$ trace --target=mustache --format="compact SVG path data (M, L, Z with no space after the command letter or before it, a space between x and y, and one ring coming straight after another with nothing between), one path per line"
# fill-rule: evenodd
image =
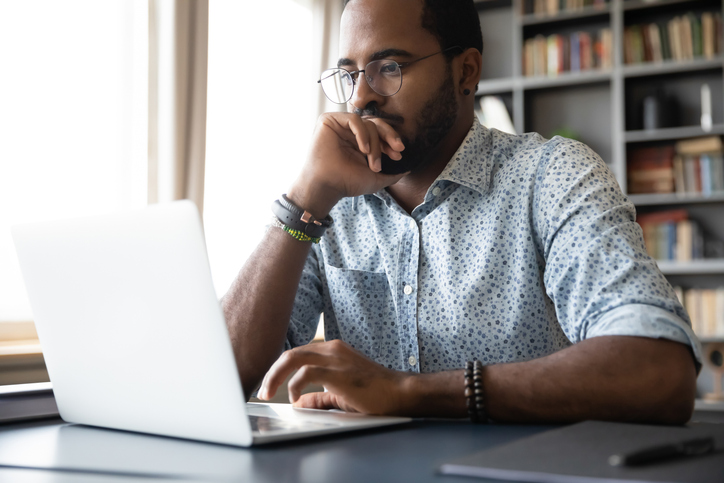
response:
M354 108L353 113L361 117L366 116L378 118L383 120L388 121L393 124L400 124L404 123L404 118L401 116L391 114L381 111L375 102L368 104L364 109Z

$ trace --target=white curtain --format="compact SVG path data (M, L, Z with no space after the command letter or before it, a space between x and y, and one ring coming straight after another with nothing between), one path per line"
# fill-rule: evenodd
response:
M209 0L149 0L149 148L148 203L164 202L180 199L191 199L203 213L203 202L206 138L207 67L208 47L208 20Z
M312 6L313 20L313 50L316 57L314 64L320 74L326 69L336 66L339 55L339 28L340 20L343 9L343 0L313 0ZM314 105L316 109L312 113L315 120L323 112L343 111L346 109L345 105L341 105L330 102L324 94L320 86L315 92Z

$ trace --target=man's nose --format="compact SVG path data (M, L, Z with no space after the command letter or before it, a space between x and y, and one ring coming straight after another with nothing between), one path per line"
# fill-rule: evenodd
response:
M354 112L354 109L358 109L363 110L369 103L374 101L380 104L384 104L384 96L382 96L373 90L369 84L364 73L360 73L357 79L352 98L349 101L349 110Z

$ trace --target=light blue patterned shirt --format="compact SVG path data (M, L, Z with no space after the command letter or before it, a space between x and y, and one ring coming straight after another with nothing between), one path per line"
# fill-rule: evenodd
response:
M325 339L342 339L372 359L392 369L425 372L459 369L474 358L490 364L529 360L547 355L581 341L595 336L624 335L669 339L689 345L699 363L702 351L686 313L669 284L645 250L640 227L635 222L635 208L623 194L606 164L587 145L560 137L547 140L534 133L516 136L485 128L476 121L454 156L410 215L385 191L340 201L331 212L335 222L307 257L288 330L288 348L308 343L314 336L320 313L324 314Z

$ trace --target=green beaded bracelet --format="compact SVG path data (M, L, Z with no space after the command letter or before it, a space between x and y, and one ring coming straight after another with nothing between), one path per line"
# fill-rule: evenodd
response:
M272 223L272 225L283 230L294 238L299 241L306 242L311 242L317 244L321 241L321 237L311 237L307 235L303 232L299 230L294 229L282 223L278 218L274 217Z

